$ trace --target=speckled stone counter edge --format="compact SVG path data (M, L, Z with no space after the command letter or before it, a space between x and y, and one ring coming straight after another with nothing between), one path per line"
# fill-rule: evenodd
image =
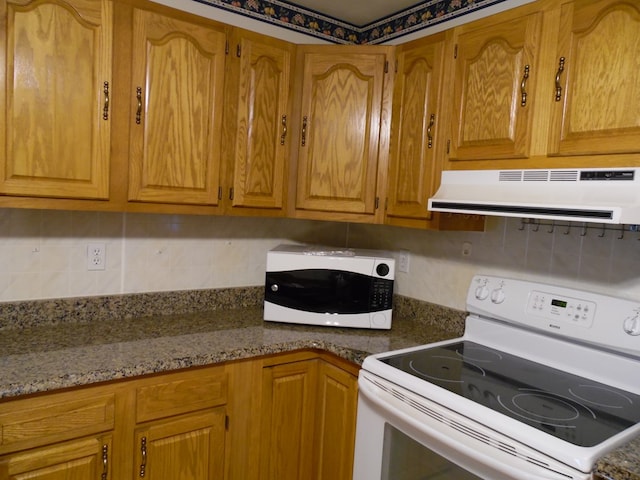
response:
M218 289L193 290L86 297L81 297L0 303L0 330L28 328L57 325L65 323L82 323L146 317L160 315L175 315L238 308L262 306L264 299L264 288L261 286ZM403 296L394 295L394 316L400 317L428 325L442 325L444 319L448 328L463 331L466 313L460 311Z

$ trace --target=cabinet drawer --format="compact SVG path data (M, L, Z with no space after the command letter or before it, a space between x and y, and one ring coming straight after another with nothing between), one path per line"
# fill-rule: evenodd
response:
M87 398L79 398L77 393L66 394L47 397L48 401L42 401L42 398L9 403L2 406L0 410L0 452L2 452L48 444L89 434L114 429L115 394L109 394Z
M227 374L222 367L211 371L199 371L167 376L156 379L154 383L140 385L136 390L136 419L138 423L212 407L225 404L227 400L227 389L228 383Z

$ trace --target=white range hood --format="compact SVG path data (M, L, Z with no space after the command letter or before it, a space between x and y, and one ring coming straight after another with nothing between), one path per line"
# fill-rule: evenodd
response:
M443 171L440 187L435 196L429 199L428 209L432 211L568 221L616 224L640 224L640 168L624 168L570 169L490 170L466 171Z

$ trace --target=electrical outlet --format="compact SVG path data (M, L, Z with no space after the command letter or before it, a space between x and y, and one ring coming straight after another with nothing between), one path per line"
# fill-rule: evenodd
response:
M105 270L106 264L106 247L105 243L91 243L87 245L87 270Z
M461 254L466 257L471 256L472 252L472 243L467 241L464 241L462 245L462 249Z
M410 257L409 251L403 250L398 253L398 271L401 272L405 273L409 273Z

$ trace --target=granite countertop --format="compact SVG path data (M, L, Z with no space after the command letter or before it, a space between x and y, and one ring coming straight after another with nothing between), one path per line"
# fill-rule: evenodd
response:
M152 294L0 304L0 401L7 401L23 395L185 368L310 348L328 351L358 365L369 355L443 340L463 335L465 313L402 297L394 298L394 318L391 330L346 329L263 322L261 289L247 288L226 290ZM640 480L640 437L615 450L598 461L595 473L609 480Z
M360 365L367 355L455 337L457 332L434 326L424 327L395 318L393 328L385 331L308 326L263 322L261 306L247 308L197 313L124 319L118 321L62 324L3 331L0 337L0 398L9 397L135 376L295 350L307 348L323 349Z
M410 306L404 308L405 313L394 312L393 328L389 330L374 330L310 326L263 322L262 305L251 301L241 308L223 308L207 311L118 317L83 301L79 303L93 314L89 320L70 315L69 309L77 312L78 302L65 304L39 304L35 309L21 304L10 310L11 316L17 311L22 312L0 329L0 400L23 395L172 370L307 348L316 348L328 351L359 365L367 355L453 338L463 333L464 312L448 311L449 321L442 322L443 309L433 308L421 314ZM143 298L137 300L155 305L163 304L163 298ZM190 299L174 299L173 310L181 310L175 305L190 304ZM141 313L131 302L131 298L126 298L129 309ZM46 313L52 317L41 321L35 318ZM417 315L428 322L418 322L410 320ZM439 316L441 324L427 320Z

